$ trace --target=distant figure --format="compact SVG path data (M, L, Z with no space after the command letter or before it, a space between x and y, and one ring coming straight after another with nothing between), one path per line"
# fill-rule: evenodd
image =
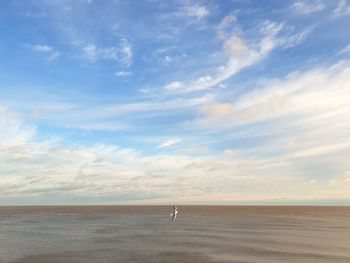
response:
M175 220L178 213L178 211L176 205L173 207L173 213L171 214L172 218L172 222L173 221Z

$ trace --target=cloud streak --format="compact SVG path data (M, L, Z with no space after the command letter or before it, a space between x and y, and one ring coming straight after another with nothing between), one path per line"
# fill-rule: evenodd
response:
M158 148L164 148L169 147L181 142L181 139L175 138L177 139L169 139L158 145Z
M30 48L34 51L41 53L47 56L48 59L53 60L57 58L60 54L59 52L52 47L47 45L42 45L36 44L38 45L30 45Z
M96 45L92 44L90 44L82 48L83 53L83 57L93 63L98 61L99 60L115 60L128 67L131 64L133 55L132 48L131 44L125 39L122 39L119 45L117 46L101 48L96 47Z
M297 163L307 158L312 161L314 158L325 157L330 154L334 154L342 156L350 154L349 136L347 132L350 128L347 120L350 115L350 108L347 102L350 98L348 75L350 71L349 62L345 61L325 68L310 71L306 73L290 76L286 79L271 83L263 88L244 94L231 103L218 103L206 105L199 109L198 113L200 117L189 126L202 130L209 129L216 133L235 134L242 132L247 139L259 137L264 141L260 146L244 149L251 153L260 155L269 154L276 155L293 162L298 159ZM249 125L255 128L251 130L245 128ZM339 167L346 165L337 163ZM235 138L231 134L229 138Z
M10 4L4 3L1 19L9 23L11 36L2 31L1 57L5 67L1 67L0 130L0 203L18 203L26 199L29 203L110 202L175 203L266 202L270 200L294 200L349 199L350 109L348 46L350 35L346 30L349 1L328 2L305 0L267 4L236 1L197 2L183 1L141 1L137 3L122 1L53 1L39 0ZM40 57L49 59L51 63L37 63Z
M248 41L237 35L226 35L223 42L223 48L227 55L228 62L224 65L219 67L216 74L202 76L195 80L185 83L181 81L175 81L168 84L164 87L165 91L185 93L204 90L212 88L218 85L222 82L231 78L243 70L258 63L267 57L272 51L278 47L283 47L287 48L299 44L306 36L309 30L306 30L299 33L286 35L281 33L284 27L284 23L277 23L269 21L264 21L259 28L262 37L257 41L249 43ZM230 16L224 18L219 25L218 34L220 37L224 36L223 30L228 27L229 24L235 21L234 17Z
M333 10L334 15L337 16L345 16L350 15L350 4L348 4L346 0L340 0L338 3L337 7Z
M88 146L84 145L65 145L61 143L37 140L31 126L25 126L21 120L12 113L2 112L2 123L6 122L6 126L0 126L2 133L6 135L6 130L16 130L15 136L8 139L8 143L1 144L0 155L0 171L2 178L0 185L2 198L28 198L28 201L34 202L48 198L60 202L68 197L72 198L97 197L111 200L125 196L128 201L137 202L137 196L144 196L142 202L161 203L177 200L193 203L201 200L214 201L220 196L226 201L264 200L278 198L286 198L293 200L320 198L349 198L347 188L341 184L326 186L331 181L321 177L310 184L310 179L299 172L296 176L294 167L303 159L335 151L338 145L330 146L324 141L322 147L305 149L301 152L298 148L292 147L281 163L281 157L271 156L257 156L253 157L245 156L244 151L232 149L224 149L221 155L200 155L192 156L184 154L146 154L134 149L118 147L114 145L97 144ZM158 145L159 148L167 148L179 143L181 139L169 139ZM346 162L341 164L338 159L339 167L344 167L344 171L350 170ZM348 144L339 144L342 151L348 151ZM337 181L347 182L347 177L342 174ZM290 191L292 184L299 190ZM307 134L297 140L307 140ZM271 180L275 182L276 187L269 185ZM135 199L130 197L131 193Z
M303 15L308 15L314 13L323 11L326 7L324 3L319 1L311 1L313 2L307 1L296 1L291 5L291 9L295 11L297 13Z

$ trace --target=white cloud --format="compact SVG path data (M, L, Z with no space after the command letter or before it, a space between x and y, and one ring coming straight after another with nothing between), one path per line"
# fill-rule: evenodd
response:
M341 55L342 54L349 53L350 51L350 44L348 45L338 52L337 53L336 55Z
M346 63L340 63L326 69L321 69L308 72L303 74L299 73L287 78L279 83L271 82L271 86L267 86L263 89L255 90L240 97L239 100L231 104L214 104L211 106L221 105L225 105L225 109L230 110L231 113L235 112L241 116L240 120L251 122L257 121L263 116L275 117L275 114L281 114L293 111L308 112L322 110L326 111L333 110L339 110L341 105L344 106L344 110L347 109L345 101L348 95L345 87L348 82L347 76L349 69ZM208 111L199 111L205 114L212 119L213 115ZM291 108L290 101L297 103ZM330 105L334 108L329 108ZM244 115L248 118L243 118Z
M315 28L311 26L305 28L301 31L300 32L284 36L284 37L279 40L280 43L278 44L283 48L289 48L298 45L304 41L308 35L308 34Z
M315 145L312 148L299 150L291 154L291 157L296 158L324 155L332 154L332 153L350 149L350 142L340 142L336 143L328 142L328 144L319 146Z
M84 54L87 59L93 61L95 61L97 57L97 53L98 53L96 49L96 46L91 44L86 46L83 49Z
M127 130L130 128L128 125L120 124L111 121L109 122L100 122L86 123L82 124L76 123L75 124L70 127L72 128L85 130L98 131L107 131L111 132Z
M240 38L236 36L232 36L228 38L224 43L225 48L234 56L236 56L244 54L248 49L248 48L241 38Z
M230 35L223 39L223 46L226 51L229 51L226 65L221 66L215 74L202 76L197 79L187 83L183 83L182 81L175 81L164 86L165 90L169 92L192 92L202 90L209 89L218 85L222 82L234 76L242 70L251 66L259 62L265 58L277 47L289 48L298 44L304 39L311 29L307 29L299 33L282 33L283 28L285 27L284 23L276 23L269 21L265 21L259 26L259 30L262 37L257 41L248 41L243 39L237 35Z
M210 14L209 10L206 6L194 5L192 6L185 6L182 11L185 16L192 17L196 19L200 20L204 18Z
M224 156L220 155L200 155L192 156L177 154L172 155L158 154L145 154L133 149L122 148L112 145L103 145L99 144L90 146L61 144L57 142L39 141L35 140L34 133L30 133L19 143L15 143L16 147L1 147L0 154L0 172L2 176L0 183L0 201L18 198L24 198L29 202L43 202L47 201L63 203L76 198L87 199L92 202L106 198L115 202L122 199L135 203L141 196L144 203L188 202L207 201L234 201L261 200L286 198L290 200L306 199L349 198L348 188L345 184L335 183L329 186L329 180L318 179L310 183L310 179L301 175L293 176L293 167L287 163L281 164L275 158L243 158L233 150L228 148L223 151ZM22 120L7 111L1 114L1 121L6 125L0 125L1 135L9 131L17 131L13 134L28 134L28 126L24 125ZM180 142L180 139L170 139L162 143L165 148ZM343 182L348 177L342 176ZM339 178L333 177L334 183ZM235 156L234 160L228 157ZM349 171L349 166L344 172ZM30 144L27 138L31 138Z
M172 146L181 142L181 139L176 138L174 139L169 139L165 141L158 145L159 148L164 148Z
M84 47L83 46L83 50L85 58L94 62L99 59L109 59L118 60L119 58L119 51L117 47L99 48L92 44L91 44Z
M136 129L140 130L148 127L148 124L139 120L145 120L156 117L174 116L180 112L190 114L195 111L196 107L208 103L214 99L213 94L205 94L200 96L186 97L180 97L169 99L153 97L138 102L101 104L95 105L84 105L81 101L77 102L71 101L63 102L61 97L44 96L32 98L28 102L18 98L13 102L8 102L4 99L0 100L0 104L5 104L12 108L19 110L24 115L32 119L38 119L42 122L59 127L75 129L112 131Z
M130 66L130 65L132 61L133 55L132 46L128 40L124 38L121 42L120 44L121 56L121 60L126 66Z
M215 86L219 84L223 81L229 79L243 69L256 63L265 57L270 52L273 47L275 43L272 39L266 39L262 40L259 50L255 50L251 48L244 52L242 52L246 50L245 46L238 36L232 36L231 40L235 40L235 44L223 42L226 48L230 48L230 54L229 59L226 65L221 67L215 76L208 75L202 76L195 80L191 82L182 84L182 81L176 81L172 83L165 86L166 91L183 92L191 92L201 90L208 89ZM266 42L269 41L271 45L271 49L266 47ZM237 51L243 53L237 56Z
M291 7L295 12L299 14L306 15L317 12L323 11L325 8L326 7L325 4L319 1L307 1L303 0L305 1L297 1L292 4Z
M28 143L25 139L20 145L16 144L9 147L2 147L0 151L0 171L2 178L0 185L0 203L2 198L25 198L30 202L43 202L47 199L64 201L68 198L72 199L76 197L93 199L97 197L108 197L129 196L130 200L139 196L157 196L170 195L174 197L180 194L172 185L181 185L181 193L192 195L193 191L198 192L185 184L186 179L182 182L178 177L177 172L190 165L193 160L187 156L173 155L154 155L147 156L130 149L124 149L109 145L84 146L80 145L71 146L34 141ZM13 122L6 121L6 126L0 126L2 134L8 130L18 130L17 134L22 134L26 128L18 125L21 121L15 118ZM167 147L179 142L179 138L165 141L162 147ZM202 160L197 159L198 168L192 168L192 171L200 169ZM210 165L215 165L214 159Z
M349 170L345 172L344 177L345 179L344 180L348 183L350 183L350 170Z
M233 105L228 103L214 103L216 104L211 104L202 106L200 109L200 113L203 114L209 118L214 118L214 119L222 117L226 115L227 114L232 113L233 109Z
M343 16L350 15L350 6L347 2L346 0L340 0L338 3L337 7L333 10L334 15L339 16Z
M115 73L115 76L120 77L128 77L133 74L132 73L131 71L130 71L119 71Z
M115 60L128 67L131 64L133 55L132 51L132 47L130 43L125 39L122 39L119 45L118 46L99 48L95 46L97 45L91 44L87 45L82 48L84 58L92 62L95 62L99 60Z
M226 149L223 151L223 155L229 157L231 157L237 154L236 153L234 150L230 149Z
M164 88L168 91L173 91L180 90L183 86L183 84L182 83L178 81L175 81L171 83L166 85Z
M47 45L30 45L31 49L37 52L44 54L51 60L57 59L56 58L61 54L52 47Z
M20 146L24 144L30 140L35 134L36 130L33 126L29 125L24 122L15 114L11 112L4 108L0 108L0 150L4 147L13 147Z
M85 58L90 61L95 62L101 54L106 54L107 52L107 50L103 50L97 49L95 45L91 44L90 44L88 45L87 45L82 48L84 55ZM109 51L108 57L111 58L114 56L112 55L116 56L116 49L113 49L109 48L110 53ZM105 55L101 56L104 58Z
M51 52L53 50L52 47L50 47L46 45L35 45L34 44L33 49L39 52L44 52L42 53Z
M142 130L148 118L163 118L158 124L162 128L172 121L190 120L198 113L198 120L183 124L190 133L194 129L192 142L186 137L191 152L188 156L180 139L172 138L152 144L162 153L175 149L177 153L170 155L153 153L156 149L151 149L149 154L133 149L120 148L114 145L84 145L42 141L35 137L35 127L6 110L0 110L0 197L16 196L25 199L34 197L43 200L48 196L74 197L137 196L150 195L163 202L167 200L258 200L276 198L349 198L348 186L335 185L332 191L326 186L331 180L342 183L349 178L332 178L334 170L341 175L350 169L348 162L349 150L349 67L345 64L293 75L284 79L269 82L260 90L250 90L247 94L236 93L232 96L231 89L219 90L199 97L197 93L166 97L161 94L139 98L134 102L128 97L126 103L105 105L106 100L99 98L91 98L85 93L78 103L89 100L85 105L71 106L57 104L29 102L30 106L20 104L19 109L28 115L32 112L46 123L86 130L117 131L129 128L124 122ZM218 37L211 42L220 41L221 49L217 57L223 59L217 71L199 73L194 69L194 77L191 81L175 80L164 87L167 92L189 92L214 88L244 69L257 64L278 47L285 48L296 45L305 39L308 31L296 32L288 29L286 24L267 21L257 28L250 28L245 32L238 29L236 16L226 16L217 27L208 26L208 32L197 32L206 34L211 30L217 30ZM70 40L76 40L74 48L82 49L86 58L91 61L110 60L118 62L127 67L133 62L133 46L125 39L110 46L89 42L100 38L111 18L93 19L96 23L91 27L91 18L72 1L73 7L65 7L65 15L53 8L48 17L56 16L60 29L55 34ZM207 7L195 5L180 8L184 15L175 24L185 21L202 25L211 12ZM158 58L167 63L176 64L174 52L170 53L160 50ZM36 45L33 50L49 55L55 52L54 48L44 45ZM308 9L299 2L300 12L309 13L321 11L320 7L313 6L314 10ZM335 13L347 13L347 1L341 1ZM144 25L135 24L131 33L143 33ZM128 76L131 71L115 72L116 77ZM237 144L239 136L246 136L247 140ZM179 134L176 125L172 123L173 134ZM152 38L160 27L152 27ZM259 136L272 134L265 140L260 140ZM123 19L118 30L123 29ZM310 173L318 179L310 179ZM171 21L167 30L174 25ZM312 171L309 166L318 167ZM323 174L327 173L327 178L322 178ZM152 200L148 196L144 202ZM179 48L184 47L177 41ZM108 42L112 36L106 36ZM143 40L145 36L136 36ZM161 45L156 38L155 43Z
M176 22L176 28L172 28L172 33L177 32L179 32L188 26L197 25L203 26L206 18L210 15L210 11L208 7L203 5L197 4L188 3L188 4L184 3L186 4L179 5L181 6L175 11L167 13L161 15L160 18L163 19L167 20L171 22Z
M167 55L168 56L165 56L162 60L164 65L168 65L173 62L173 58L172 57Z
M350 62L342 62L327 68L314 70L304 73L296 74L279 81L267 82L265 88L254 90L238 97L231 103L220 103L216 102L203 106L198 112L200 118L188 126L193 127L197 126L201 130L229 131L231 130L238 131L247 124L256 126L251 131L242 129L246 136L256 137L262 132L264 136L271 135L263 143L264 150L258 147L255 151L275 151L279 149L287 159L296 159L313 158L317 156L325 156L333 153L348 154L350 150L350 136L348 132L350 128L350 123L346 120L350 119L350 108L349 104L350 98L350 81L348 77L350 72ZM262 128L267 126L266 131Z
M218 26L217 31L219 38L224 39L228 38L231 33L231 31L233 27L234 23L236 23L237 19L236 17L232 15L227 15L229 16L225 16L221 21Z

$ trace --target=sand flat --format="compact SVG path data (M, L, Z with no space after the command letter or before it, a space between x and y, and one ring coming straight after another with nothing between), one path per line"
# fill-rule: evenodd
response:
M245 262L350 262L350 207L260 206L179 206L179 216L173 224L169 216L171 206L37 206L15 207L0 207L0 262L8 263L73 262L146 262L195 262Z

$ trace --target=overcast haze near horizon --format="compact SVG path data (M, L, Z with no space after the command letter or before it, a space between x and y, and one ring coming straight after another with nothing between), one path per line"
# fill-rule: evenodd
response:
M37 0L33 1L0 1L0 204L263 204L350 204L350 29L350 1L228 1L156 1Z

